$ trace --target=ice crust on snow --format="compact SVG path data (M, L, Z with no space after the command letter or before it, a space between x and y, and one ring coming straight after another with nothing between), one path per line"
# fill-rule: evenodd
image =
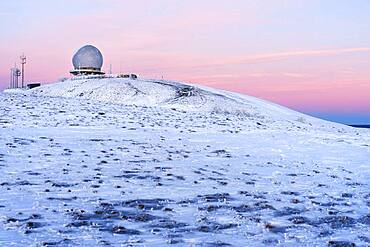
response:
M324 245L335 246L368 245L370 228L370 196L369 192L370 158L370 132L320 120L256 98L199 86L160 80L136 80L112 78L88 80L70 80L26 91L12 90L0 94L0 171L0 245L30 246L34 245L87 246L112 245L171 246L319 246Z

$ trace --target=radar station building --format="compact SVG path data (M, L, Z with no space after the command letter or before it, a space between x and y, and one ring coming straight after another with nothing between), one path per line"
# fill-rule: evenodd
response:
M103 63L103 58L102 54L95 46L89 45L85 45L77 51L74 55L72 59L72 61L74 68L70 73L73 75L104 75L105 73L101 70Z

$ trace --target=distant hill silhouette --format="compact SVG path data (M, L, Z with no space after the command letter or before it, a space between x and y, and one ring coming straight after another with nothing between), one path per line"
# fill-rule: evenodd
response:
M370 128L370 125L348 125L350 126L358 128Z

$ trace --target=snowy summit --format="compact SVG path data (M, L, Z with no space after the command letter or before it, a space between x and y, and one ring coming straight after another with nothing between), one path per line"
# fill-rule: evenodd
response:
M354 128L317 119L254 97L173 81L94 76L76 78L27 90L8 90L0 95L0 130L0 167L2 174L0 181L0 245L50 245L71 246L75 245L96 246L102 245L175 246L337 246L368 245L370 241L370 207L369 178L370 136L368 130Z

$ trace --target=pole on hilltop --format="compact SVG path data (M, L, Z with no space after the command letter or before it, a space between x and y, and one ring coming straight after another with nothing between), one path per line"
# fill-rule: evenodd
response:
M22 67L22 72L21 70L22 79L22 89L24 86L24 77L25 79L24 72L24 66L26 63L26 57L23 53L21 57L20 56Z

